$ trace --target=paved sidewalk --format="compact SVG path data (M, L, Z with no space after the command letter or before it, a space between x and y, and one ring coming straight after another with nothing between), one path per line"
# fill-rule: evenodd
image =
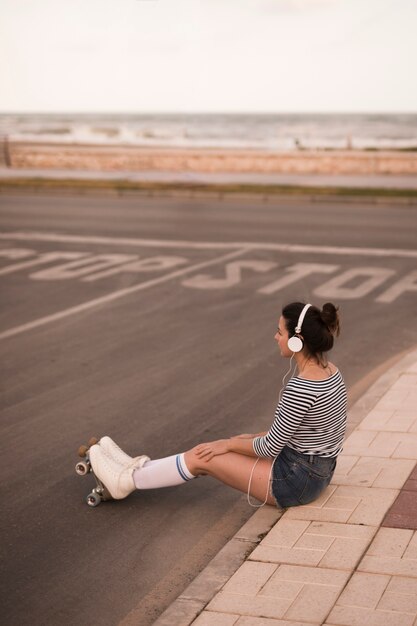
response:
M261 508L213 561L155 623L159 626L267 626L417 626L417 349L379 379L352 410L357 427L347 438L332 483L318 500L310 505L291 508L282 513L272 507ZM247 550L246 558L233 556L239 543L246 542ZM271 528L261 540L255 534L265 525Z
M151 171L104 171L82 170L39 169L7 168L1 167L0 172L0 181L7 179L21 180L25 179L54 180L113 181L123 181L135 183L173 183L203 185L239 185L309 187L318 188L322 187L335 188L417 190L417 177L413 175L340 175L305 174L253 173L230 173Z

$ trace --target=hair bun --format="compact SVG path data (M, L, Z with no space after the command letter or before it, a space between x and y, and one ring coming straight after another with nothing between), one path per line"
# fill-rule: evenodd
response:
M332 334L338 336L340 332L340 320L338 310L338 308L332 303L329 302L324 304L320 313L321 318L324 323Z

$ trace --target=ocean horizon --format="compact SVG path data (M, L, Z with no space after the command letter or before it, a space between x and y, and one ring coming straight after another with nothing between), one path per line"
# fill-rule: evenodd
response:
M307 149L334 149L417 150L417 113L158 113L25 113L0 113L0 134L12 141L98 145L108 146L119 145L146 147L256 149L274 152Z

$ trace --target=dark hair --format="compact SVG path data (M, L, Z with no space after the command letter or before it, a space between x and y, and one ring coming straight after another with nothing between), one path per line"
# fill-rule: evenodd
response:
M322 310L313 305L308 309L305 316L302 324L301 335L305 346L310 354L315 357L320 361L323 359L322 354L332 349L334 341L334 336L338 336L340 332L340 322L338 308L332 303L329 302L324 304ZM295 302L287 305L283 308L282 313L290 337L295 334L295 329L300 315L305 303Z

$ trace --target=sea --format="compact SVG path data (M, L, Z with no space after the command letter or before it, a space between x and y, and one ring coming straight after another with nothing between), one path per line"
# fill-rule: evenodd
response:
M0 113L0 135L7 136L10 141L105 145L124 145L149 147L244 149L257 149L265 151L288 151L304 149L370 149L417 150L417 114L413 113L355 113L310 113L266 113L236 114L188 113L140 114L128 113Z

